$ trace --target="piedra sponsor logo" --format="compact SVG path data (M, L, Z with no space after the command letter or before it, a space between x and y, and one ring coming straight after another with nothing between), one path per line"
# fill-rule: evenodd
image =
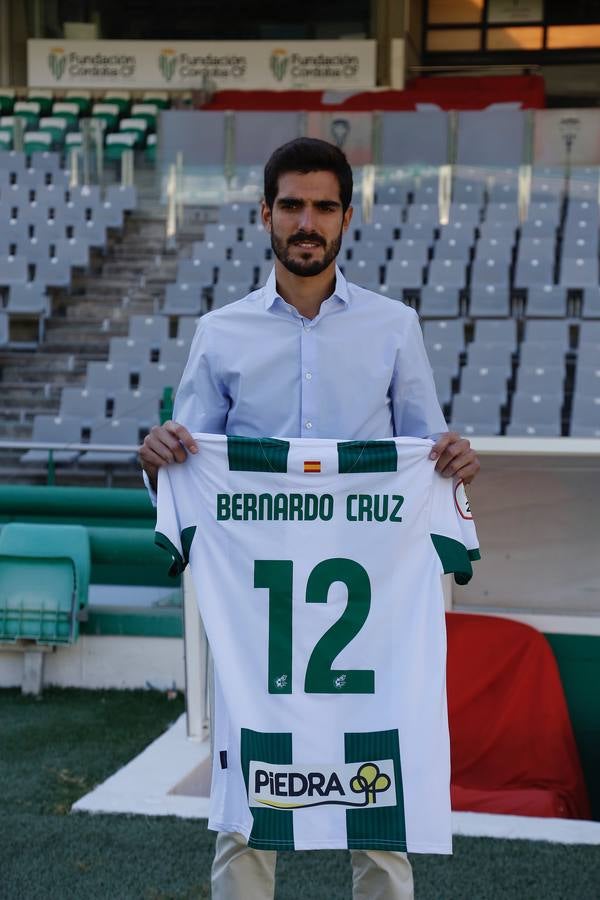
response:
M283 48L278 48L272 51L270 59L270 68L276 80L282 82L287 75L289 81L294 82L326 79L331 80L346 81L356 79L360 71L360 61L358 56L347 54L330 54L305 55L295 52L288 54Z
M66 52L63 47L53 47L48 56L48 67L54 79L59 82L66 73L69 78L88 79L104 78L122 82L124 80L132 79L135 74L136 66L136 56L125 54L109 54L98 52L91 54L82 54L75 51Z
M230 55L218 55L210 53L202 55L195 55L185 52L177 53L173 48L164 48L158 58L158 67L166 82L170 82L177 75L177 82L194 81L198 82L207 79L216 79L235 82L245 76L247 69L247 60L246 56Z
M395 806L397 802L395 784L393 759L333 766L304 766L267 764L254 761L250 763L248 790L250 807L267 807L280 810L290 810L323 806L343 806L349 808L363 808L379 806Z

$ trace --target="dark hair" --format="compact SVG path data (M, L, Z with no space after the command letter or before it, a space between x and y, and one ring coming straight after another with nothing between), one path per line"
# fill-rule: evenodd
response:
M353 191L353 178L351 168L343 152L336 146L320 139L301 137L293 140L276 149L266 163L264 171L264 195L267 206L272 209L278 189L278 182L280 175L290 172L308 173L315 171L330 171L337 177L343 211L347 210L350 205Z

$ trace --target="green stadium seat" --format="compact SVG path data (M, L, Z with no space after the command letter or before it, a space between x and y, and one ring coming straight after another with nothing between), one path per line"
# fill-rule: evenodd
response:
M55 115L40 118L39 131L50 134L52 140L52 144L58 149L62 147L65 141L65 137L69 126L68 118Z
M2 129L0 132L0 151L11 150L13 145L13 134L12 129Z
M153 103L135 103L131 109L131 117L145 120L148 126L152 131L156 130L156 122L159 109L157 105Z
M76 128L81 114L80 106L73 100L66 101L55 101L52 108L52 115L55 116L67 119L70 128Z
M90 111L92 102L91 98L92 96L90 91L79 89L72 89L66 92L66 101L77 105L79 111L79 115L88 115Z
M24 134L23 142L24 150L27 155L36 152L50 151L54 145L52 134L47 131L29 131Z
M0 88L0 115L12 114L12 112L15 100L15 90L11 88Z
M117 133L108 134L105 139L105 159L111 161L119 161L126 150L134 150L137 144L138 137L135 133L129 132Z
M110 90L105 93L103 100L104 103L113 104L117 105L119 107L120 115L124 115L128 114L131 104L131 96L129 91L120 91Z
M146 139L146 134L148 130L148 123L146 119L140 118L125 118L120 120L118 134L122 134L129 133L134 135L136 139L135 144L136 147L140 147L144 146Z
M10 642L25 640L45 644L71 644L79 636L79 613L87 605L90 571L90 553L88 533L85 527L77 525L18 523L12 522L3 526L0 536L0 640Z
M170 105L168 92L164 91L155 91L151 90L145 92L142 96L142 103L152 103L160 109L168 109Z
M116 103L95 103L92 108L92 118L101 121L105 122L107 131L115 129L121 115L121 111L120 106Z
M14 103L13 114L14 116L24 119L26 128L36 129L38 126L41 109L39 102L35 101L18 101Z
M38 102L39 106L40 115L44 116L49 114L52 108L53 98L53 92L50 90L35 88L31 88L28 92L27 97L28 101Z

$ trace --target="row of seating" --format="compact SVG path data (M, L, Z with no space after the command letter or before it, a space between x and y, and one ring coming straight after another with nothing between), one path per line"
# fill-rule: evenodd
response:
M16 100L0 94L0 149L13 149L15 120L20 118L24 127L23 144L26 152L49 150L67 151L82 144L83 135L80 129L81 118L85 118L97 123L103 133L106 158L118 159L124 149L150 147L149 155L154 156L156 144L156 125L159 111L169 106L168 95L164 92L146 92L141 102L132 102L131 95L128 91L108 91L101 101L93 101L89 92L73 92L61 99L53 99L51 92L35 92L26 99Z

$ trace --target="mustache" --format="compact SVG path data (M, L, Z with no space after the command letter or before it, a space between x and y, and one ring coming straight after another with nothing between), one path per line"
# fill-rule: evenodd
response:
M290 237L288 240L288 244L292 244L304 242L311 242L316 243L322 246L326 246L326 241L321 236L314 232L310 233L298 232Z

